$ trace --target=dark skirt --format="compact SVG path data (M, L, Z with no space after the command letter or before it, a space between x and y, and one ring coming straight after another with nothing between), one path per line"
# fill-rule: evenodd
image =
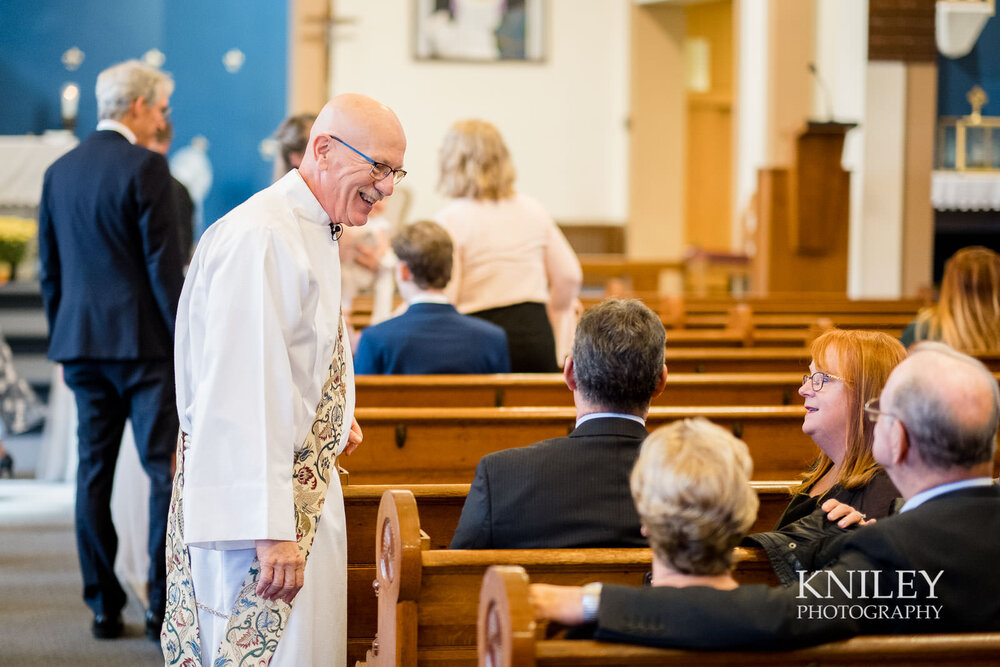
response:
M506 332L512 372L532 373L541 372L556 372L560 370L556 361L554 334L544 304L531 302L517 304L475 312L469 314L500 326Z

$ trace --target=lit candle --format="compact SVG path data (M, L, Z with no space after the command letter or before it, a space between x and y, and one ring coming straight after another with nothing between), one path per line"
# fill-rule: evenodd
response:
M79 96L80 92L79 87L75 82L66 82L61 89L61 115L64 120L75 121L78 112Z

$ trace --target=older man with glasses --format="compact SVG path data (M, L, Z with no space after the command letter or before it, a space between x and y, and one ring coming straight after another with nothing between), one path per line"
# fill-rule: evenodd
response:
M789 648L866 634L1000 631L1000 581L995 568L1000 558L1000 490L992 480L1000 402L996 380L983 364L940 343L921 343L892 372L878 402L867 405L868 417L876 421L874 453L906 500L899 513L844 536L839 558L830 568L802 574L794 585L779 590L753 585L726 592L702 587L638 589L612 585L584 588L532 585L535 615L569 624L596 621L596 639L686 648Z
M340 308L341 290L337 240L344 226L364 226L375 202L391 195L401 177L406 140L398 118L388 107L361 95L338 95L316 117L301 165L209 227L194 255L179 306L176 343L177 405L183 432L168 533L169 600L161 636L166 664L225 664L342 665L346 660L346 540L344 511L334 457L352 451L361 442L361 431L354 418L354 387L350 348Z

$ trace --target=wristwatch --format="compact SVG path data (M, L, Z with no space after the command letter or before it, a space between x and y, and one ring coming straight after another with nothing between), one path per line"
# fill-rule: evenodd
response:
M583 586L581 591L582 595L581 599L583 620L586 623L596 622L598 618L600 600L600 596L602 588L602 582L592 582Z

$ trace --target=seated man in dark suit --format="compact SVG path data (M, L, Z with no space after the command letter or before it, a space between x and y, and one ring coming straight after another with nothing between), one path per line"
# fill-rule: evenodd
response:
M564 380L574 396L577 413L576 428L567 436L489 454L480 460L450 548L533 548L646 546L630 492L629 475L646 434L645 421L651 400L666 386L667 370L664 362L665 331L657 315L639 301L610 299L584 312L577 327L573 347L564 367Z
M532 602L537 616L571 624L596 621L595 638L682 648L788 648L868 634L999 631L1000 627L1000 578L995 575L1000 557L1000 490L991 480L1000 405L997 382L983 364L940 343L920 343L890 375L879 400L870 400L865 410L875 423L874 455L906 500L899 513L843 536L839 557L828 569L800 573L797 583L781 590L755 585L724 592L703 587L642 589L592 583L585 587L532 586Z
M500 327L477 318L460 314L448 301L443 292L451 277L453 258L453 243L447 231L435 222L421 221L404 227L392 238L392 248L398 259L396 278L400 293L408 303L408 308L403 314L363 330L354 360L355 374L482 374L511 372L506 335Z

